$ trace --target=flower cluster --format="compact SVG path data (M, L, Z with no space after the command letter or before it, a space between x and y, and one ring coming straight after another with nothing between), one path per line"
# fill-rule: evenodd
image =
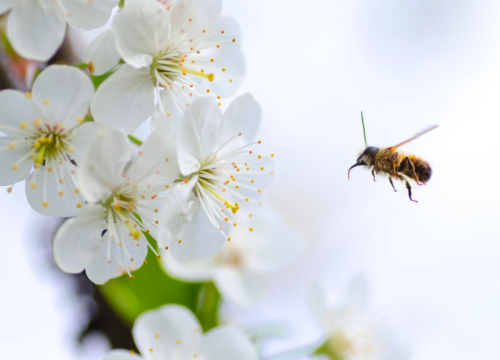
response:
M238 27L234 20L221 16L222 1L216 0L0 0L0 14L7 16L7 37L15 52L27 59L46 61L53 56L63 41L67 25L87 30L102 27L116 10L109 29L100 34L86 49L83 66L48 65L38 75L27 93L14 90L0 90L0 184L11 191L16 184L24 181L28 203L40 214L67 218L55 235L52 251L55 262L62 271L73 274L84 272L93 283L101 285L125 274L134 279L133 273L146 263L148 252L157 257L170 277L189 282L209 284L216 291L215 304L220 298L238 307L248 307L266 295L266 277L298 259L304 247L302 239L276 210L263 207L265 193L274 177L274 154L266 152L259 132L262 116L261 107L251 94L245 92L226 105L221 98L234 95L245 71ZM129 351L119 350L109 353L104 360L161 359L229 359L257 360L257 352L249 337L237 328L221 326L203 334L202 326L186 307L168 305L138 316L132 331L141 356ZM352 311L343 305L332 306L321 292L312 290L316 310L327 334L314 354L337 360L373 359L378 350L372 343L383 343L364 317L352 322ZM132 135L148 119L152 130L143 142Z

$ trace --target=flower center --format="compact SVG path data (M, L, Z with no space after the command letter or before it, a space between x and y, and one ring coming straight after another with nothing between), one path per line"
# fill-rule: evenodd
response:
M75 151L69 142L69 137L62 124L51 127L47 125L45 128L39 128L37 132L31 137L33 144L33 154L32 156L36 164L44 164L45 160L52 161L59 159Z
M373 339L370 332L363 331L355 334L349 335L342 332L338 332L331 336L323 346L320 352L326 354L331 360L344 360L353 357L359 357L365 359L369 359L373 358L377 352L377 350L373 343Z
M178 49L174 47L169 47L164 52L159 54L154 60L151 66L151 74L155 84L166 88L168 87L172 87L176 81L180 81L186 85L193 87L193 84L186 79L182 79L181 76L186 76L189 74L208 79L211 83L215 77L213 73L206 73L205 70L195 65L195 60L187 61L188 55L183 53Z

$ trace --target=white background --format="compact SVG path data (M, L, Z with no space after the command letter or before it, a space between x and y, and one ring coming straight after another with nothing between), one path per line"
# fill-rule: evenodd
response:
M270 198L284 210L287 218L305 238L309 248L298 264L272 279L273 290L269 301L238 316L243 323L255 323L261 320L287 320L293 328L289 338L272 343L270 353L312 342L320 334L311 320L305 299L308 283L321 276L336 291L340 291L354 274L363 273L370 284L373 307L384 310L398 334L407 338L414 360L471 359L498 359L498 338L500 334L500 223L497 153L500 134L499 89L500 69L500 3L493 1L436 0L330 1L226 0L224 12L240 21L243 37L240 41L247 60L247 77L239 92L251 91L264 109L263 139L276 155L278 174ZM0 338L2 357L13 359L74 359L72 337L79 308L62 288L65 284L51 280L35 257L37 238L47 231L42 218L29 209L21 185L11 194L0 192L0 224L2 289L0 293ZM359 112L364 111L369 145L382 146L395 145L433 123L441 126L403 149L430 161L434 176L427 186L413 186L418 205L410 202L403 184L397 182L399 192L395 194L385 178L374 183L369 172L355 168L348 182L347 171L364 147ZM97 345L94 352L98 354L104 345Z

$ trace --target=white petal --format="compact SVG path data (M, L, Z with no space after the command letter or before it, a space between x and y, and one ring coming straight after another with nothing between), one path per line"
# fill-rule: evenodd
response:
M84 60L88 65L93 75L101 75L111 70L115 66L117 65L121 57L116 48L113 34L110 30L106 30L94 39L86 49L84 56Z
M222 113L214 99L204 97L193 102L186 112L182 123L178 141L178 151L179 163L182 174L186 176L198 170L208 155L215 151L217 147L220 143L223 129Z
M61 122L67 128L71 128L79 124L82 118L87 114L90 102L94 94L94 88L92 83L88 76L81 70L74 67L62 65L52 65L43 71L35 80L32 91L32 99L43 111L46 115L45 123L53 125Z
M334 325L331 321L331 312L341 307L340 300L329 292L325 283L321 281L315 281L308 286L307 296L307 300L311 312L317 323L321 326L332 331Z
M86 30L90 30L99 28L106 24L111 15L112 9L117 5L119 0L99 0L95 1L81 0L61 0L67 10L66 14L66 19L72 26Z
M176 110L175 114L167 112L167 114L163 114L163 113L158 105L154 110L154 114L151 120L151 128L153 131L161 127L172 127L176 130L180 129L181 124L183 115L180 111ZM165 106L164 92L161 92L161 100Z
M12 149L8 147L12 144L13 138L2 136L0 136L0 185L11 185L19 181L23 180L28 176L33 165L33 161L28 157L32 150L30 144L16 144L15 148Z
M197 65L214 74L214 81L207 83L207 88L210 88L212 93L225 97L232 95L236 92L241 81L245 73L245 63L243 55L240 48L241 37L238 25L234 19L222 16L217 24L213 35L204 39L199 43L198 47L202 49L200 55L195 58ZM219 49L214 44L220 45Z
M249 92L234 99L223 115L224 123L224 132L223 139L225 140L242 133L241 137L238 137L233 146L236 147L255 140L259 131L262 111L260 106Z
M212 280L212 273L216 265L216 264L212 257L206 259L198 260L188 263L182 263L176 260L171 254L167 252L167 255L162 257L161 262L163 267L171 277L185 281L194 282L207 282Z
M205 335L202 345L199 349L200 356L206 359L229 360L257 360L258 356L255 348L246 334L245 334L239 329L227 326L221 326L212 330Z
M158 354L163 359L183 359L192 358L197 349L192 345L198 344L201 340L202 329L195 316L187 308L176 305L167 305L155 310L149 311L142 314L137 318L132 330L135 342L142 354L150 354L152 348L154 354Z
M45 165L39 165L37 169L29 176L26 182L26 193L30 206L36 211L44 215L49 216L71 217L76 215L80 212L80 208L85 204L84 200L81 195L76 193L77 188L74 180L75 178L70 171L76 171L77 167L67 160L61 160L62 164L55 162L46 162Z
M124 223L117 222L116 225L121 239L114 240L110 238L110 231L108 230L99 242L97 248L88 264L86 266L86 273L89 279L96 284L104 284L109 280L123 275L129 272L135 271L142 266L147 254L148 248L146 242L142 237L138 240L134 240L129 236L129 232ZM118 245L117 241L121 241L122 245Z
M113 128L99 131L99 136L90 146L79 165L79 170L77 173L77 177L81 192L89 202L96 202L105 199L111 195L113 189L117 187L123 180L122 176L125 165L130 160L131 154L131 145L126 135L122 130Z
M113 350L105 355L102 359L103 360L139 360L143 359L143 358L136 354L131 354L131 352L126 350Z
M152 64L153 60L160 52L165 50L168 42L170 31L166 7L155 1L128 1L122 9L117 14L114 19L111 29L114 34L117 48L122 57L127 64L136 68L148 67Z
M154 87L148 69L144 69L138 70L125 65L108 78L98 89L91 105L92 113L96 122L99 122L122 128L129 133L134 132L148 117L152 116L154 108Z
M267 211L262 213L254 214L252 218L253 233L248 232L247 229L237 229L245 233L240 236L234 235L235 238L244 240L251 245L251 250L247 254L245 261L246 268L253 273L258 274L267 274L284 268L297 259L303 251L304 247L304 243L302 239L294 229L282 219L277 212Z
M22 130L21 126L22 124L27 126L26 130L29 131L30 129L34 131L33 125L33 121L38 117L32 101L26 98L25 94L14 90L4 90L0 92L0 132L16 137L23 138L25 137L21 131Z
M6 12L17 3L18 0L2 0L2 1L0 4L0 14L2 14Z
M159 226L159 233L158 240L162 247L169 246L177 237L188 218L191 211L189 204L190 199L193 198L193 189L197 181L197 176L185 184L182 183L174 185L172 189L167 192L164 200L164 204L160 212L160 216L161 220Z
M103 207L96 205L88 205L77 218L67 220L59 229L54 239L53 248L54 259L59 268L63 271L69 273L78 273L83 271L101 238L102 231L107 227L105 219L106 215L106 211Z
M16 6L12 8L9 14L7 24L7 34L15 51L24 58L45 61L52 57L63 42L66 27L66 23L61 13L57 11L44 11L38 0L24 0L19 2Z
M170 247L172 254L178 261L187 262L208 257L215 254L227 241L219 229L209 220L208 216L201 206L198 206L196 210L191 214L192 218L184 226L172 243Z
M158 129L151 134L140 147L138 151L139 156L134 159L127 172L130 178L130 182L133 184L143 183L152 186L162 186L165 190L165 186L172 184L174 180L178 178L179 172L176 151L176 134L173 128L165 126Z
M175 3L171 10L170 14L172 25L172 31L174 36L187 40L191 38L196 38L203 34L203 29L205 32L212 32L220 16L222 8L222 0L180 0Z
M180 124L184 116L184 112L188 109L191 104L186 99L186 94L183 93L184 89L175 87L172 89L168 89L160 92L160 101L162 102L162 106L166 114L161 114L172 122L175 126Z
M85 122L72 131L70 140L71 144L74 149L74 153L71 153L71 157L78 165L82 160L84 155L95 140L101 136L112 127L106 125L90 121L89 122Z
M253 274L243 271L237 267L231 266L221 266L214 270L213 280L224 299L240 307L247 307L263 299L267 291L265 279Z

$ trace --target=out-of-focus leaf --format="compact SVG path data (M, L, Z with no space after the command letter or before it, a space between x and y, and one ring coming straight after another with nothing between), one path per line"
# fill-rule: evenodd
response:
M198 301L196 312L198 318L204 330L207 331L217 326L218 326L218 310L221 297L214 283L210 282L202 285L199 292Z
M105 284L98 287L110 305L116 312L127 324L132 325L138 315L146 311L157 308L165 304L178 304L186 306L196 313L199 294L202 284L189 284L174 279L168 276L160 267L159 261L154 254L150 251L147 257L147 263L138 270L133 273L135 279L133 280L126 276L123 276L109 281Z
M102 75L97 75L99 76L94 75L90 75L92 81L96 90L106 79L114 73L114 70L112 70Z

